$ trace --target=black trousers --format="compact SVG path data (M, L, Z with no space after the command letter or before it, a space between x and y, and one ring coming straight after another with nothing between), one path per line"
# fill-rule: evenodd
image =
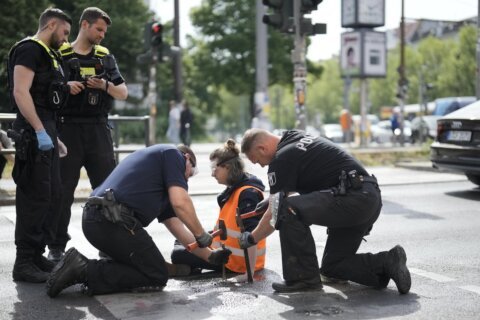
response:
M85 207L82 225L84 234L87 239L94 247L110 256L114 260L89 260L87 267L87 282L88 292L92 294L106 294L118 292L127 292L137 288L149 286L165 286L168 279L168 272L162 255L149 234L138 222L134 225L126 226L134 232L127 230L124 225L112 223L106 220L95 207Z
M57 227L48 243L49 248L65 249L67 243L70 239L68 232L68 228L71 216L71 207L74 200L74 193L79 181L81 168L85 167L89 178L92 189L98 187L114 169L116 165L113 149L113 144L110 129L105 121L94 123L61 123L59 137L66 146L68 150L67 156L60 159L60 166L62 193L62 197L57 210L59 211L58 220L54 222Z
M348 190L347 194L342 196L326 192L317 192L286 198L281 210L289 206L293 208L298 215L287 213L286 218L280 226L280 237L282 254L283 276L286 281L292 281L312 278L318 275L319 270L314 239L309 227L311 224L326 226L328 235L321 266L321 271L324 275L335 278L353 281L368 286L377 287L384 276L384 263L387 252L356 254L363 238L369 231L378 217L382 206L380 191L376 184L364 183L360 190Z
M60 198L60 179L56 124L52 114L51 120L41 120L54 145L54 149L47 151L40 151L38 148L36 138L29 147L28 157L25 161L21 160L16 156L12 175L16 183L16 197L15 201L16 211L15 240L17 251L17 259L25 260L29 260L37 255L41 255L45 251L46 239L52 235L52 221L57 219L54 204L58 203ZM18 132L22 129L30 129L35 134L31 127L23 121L15 120L12 128Z
M222 267L218 265L211 264L190 252L177 240L175 240L173 250L171 254L171 259L172 263L177 264L184 264L188 265L193 269L197 268L201 269L217 271L221 271Z

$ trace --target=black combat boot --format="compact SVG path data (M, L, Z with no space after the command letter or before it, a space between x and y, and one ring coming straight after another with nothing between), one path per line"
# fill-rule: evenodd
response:
M386 276L394 280L395 283L400 294L404 294L408 293L411 287L411 276L406 264L407 257L404 249L399 245L395 246L395 247L388 251L384 266Z
M280 293L295 292L301 291L318 290L323 288L322 283L319 275L315 277L310 279L305 279L292 281L288 281L276 282L272 283L272 287L275 291Z
M59 263L54 268L47 281L47 294L52 298L56 297L63 289L78 283L86 283L86 278L88 259L77 251L75 248L70 248Z
M19 281L35 283L40 283L45 282L48 278L48 272L43 271L34 263L33 259L25 258L18 258L18 256L14 264L12 275L14 281Z
M55 262L51 261L45 257L41 254L37 254L34 259L34 262L37 267L41 270L45 272L49 273L52 271L56 264Z

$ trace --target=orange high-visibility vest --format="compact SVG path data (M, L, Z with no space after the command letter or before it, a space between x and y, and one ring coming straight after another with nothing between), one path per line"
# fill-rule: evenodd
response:
M220 241L220 236L215 237L212 243L212 248L217 248L221 247L221 243L223 242L226 248L228 248L232 253L225 267L234 272L241 273L246 273L246 268L244 250L239 247L240 229L236 222L236 212L240 195L242 191L249 188L253 188L262 194L262 191L257 188L250 186L244 186L235 190L223 207L220 212L219 217L216 223L215 229L218 229L218 220L223 219L227 230L227 239L224 241ZM257 243L255 270L256 271L263 269L265 264L266 244L266 238Z

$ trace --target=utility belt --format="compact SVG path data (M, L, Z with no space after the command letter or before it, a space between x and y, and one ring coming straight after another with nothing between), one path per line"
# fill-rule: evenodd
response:
M112 223L121 225L133 235L135 234L134 231L136 227L141 226L140 221L136 218L133 210L115 200L114 194L112 189L107 189L104 197L100 197L94 196L89 197L86 203L84 210L84 214L87 219L91 213L90 208L93 207L96 209L95 211L100 213L106 220Z
M88 124L106 124L108 121L107 117L102 115L94 116L83 117L81 116L73 116L65 115L59 117L59 122L62 123L67 123Z
M370 183L374 184L378 187L378 183L376 177L372 175L373 176L362 175L358 174L356 170L352 170L347 173L345 170L342 170L339 179L339 184L331 189L334 195L346 195L348 190L357 190L361 189L364 183Z

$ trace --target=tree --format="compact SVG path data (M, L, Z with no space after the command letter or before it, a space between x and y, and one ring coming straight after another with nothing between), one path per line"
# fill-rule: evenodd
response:
M204 0L201 6L191 12L192 25L196 27L200 35L195 38L190 38L189 49L193 66L188 77L196 81L201 81L203 87L216 92L222 87L234 95L248 94L250 103L250 110L253 111L253 99L256 87L255 78L255 2L250 0ZM292 64L289 57L293 46L293 40L289 37L270 29L268 42L269 52L269 80L271 84L280 83L292 83ZM216 106L211 104L208 109L213 111L220 105L216 102Z
M10 48L18 41L29 35L35 34L38 27L38 19L40 15L48 6L48 0L29 1L25 0L2 0L2 13L0 16L0 45L0 74L0 112L11 112L9 104L8 94L6 91L6 61Z

